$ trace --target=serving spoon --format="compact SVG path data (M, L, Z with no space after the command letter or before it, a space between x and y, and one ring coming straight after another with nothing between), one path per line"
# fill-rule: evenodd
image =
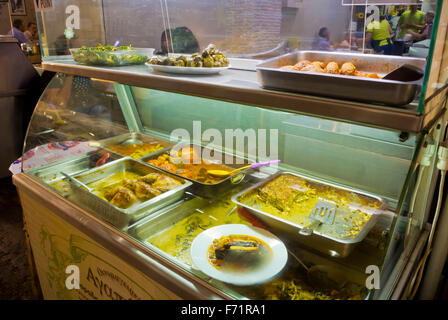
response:
M123 147L125 147L129 145L143 145L143 142L140 140L135 138L131 138L121 143L122 148Z
M395 69L382 78L384 80L406 81L414 81L418 80L422 78L424 74L423 70L415 66L409 64L405 64Z
M233 175L238 172L251 168L254 169L263 166L279 163L282 161L280 160L273 160L271 161L264 162L258 163L254 163L231 171L221 170L207 170L207 173L214 176L221 177L225 177Z

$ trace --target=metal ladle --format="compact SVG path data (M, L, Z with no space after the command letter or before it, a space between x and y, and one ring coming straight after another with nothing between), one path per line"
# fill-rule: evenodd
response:
M304 262L288 249L287 249L289 254L305 269L307 273L307 277L312 286L319 289L339 289L343 287L347 282L347 278L343 272L335 268L328 265L315 265L311 267L306 266Z
M254 163L231 171L221 170L207 170L207 173L214 176L221 177L225 177L233 175L236 173L246 169L252 168L253 169L263 166L274 164L281 162L281 160L275 160L271 161L264 162L258 163Z
M120 145L123 147L125 147L129 145L143 145L143 142L140 140L135 138L131 138L125 141Z

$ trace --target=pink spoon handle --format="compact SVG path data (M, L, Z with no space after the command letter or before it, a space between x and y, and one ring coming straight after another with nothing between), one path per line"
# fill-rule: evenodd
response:
M279 163L282 161L280 160L272 160L272 161L257 163L255 163L251 164L251 168L259 168L257 167L265 166L273 164Z

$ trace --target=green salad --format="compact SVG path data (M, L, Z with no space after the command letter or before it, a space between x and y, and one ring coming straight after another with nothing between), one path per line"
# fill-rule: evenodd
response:
M96 47L86 47L84 46L78 49L71 49L71 51L73 58L76 62L89 65L110 66L116 66L133 65L144 64L148 58L146 55L133 48L131 45L117 47L110 45L104 45L100 44Z

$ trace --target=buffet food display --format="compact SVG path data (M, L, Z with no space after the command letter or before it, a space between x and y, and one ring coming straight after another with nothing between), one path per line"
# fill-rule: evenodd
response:
M292 262L286 251L282 258L277 257L279 248L268 241L276 241L290 249L297 247L291 242L291 231L295 242L305 249L315 238L320 247L314 248L328 256L328 250L339 252L341 257L347 257L353 249L352 244L362 241L375 222L376 211L384 205L383 200L353 190L349 190L291 173L281 171L264 179L245 178L237 183L229 182L231 177L218 177L207 174L208 170L222 170L233 172L234 166L221 165L217 159L224 159L228 154L194 144L177 145L177 152L172 152L174 147L162 148L170 143L144 134L127 134L100 141L94 151L63 163L32 171L38 178L62 194L118 228L123 229L150 248L156 248L187 268L196 268L197 253L193 255L194 243L208 237L208 244L201 243L203 252L199 254L205 266L213 269L209 275L225 283L244 296L268 299L364 299L367 293L356 282L348 282L336 289L330 283L323 288L307 276L303 277L304 270ZM337 208L334 223L313 225L310 214L317 201L332 202ZM312 225L312 234L302 243L298 231ZM228 233L213 232L206 236L204 232L222 228ZM261 233L245 233L244 226L253 232L267 232L272 238ZM257 284L256 291L247 291L247 286ZM147 150L145 142L159 151ZM241 166L247 165L248 161L240 157ZM126 147L125 141L139 142ZM219 187L228 179L225 190ZM278 228L274 220L287 228ZM210 154L210 159L202 158L206 154ZM342 247L334 246L339 241Z
M193 1L164 2L155 9L147 1L82 1L80 21L67 21L66 3L38 13L43 71L55 73L33 111L21 156L14 164L14 176L44 299L190 299L283 300L388 299L413 294L418 283L410 283L424 243L425 209L431 205L436 165L424 172L415 169L428 141L438 146L443 139L444 65L446 6L440 0L417 6L425 15L431 6L435 25L425 42L428 46L417 53L406 43L398 41L379 47L385 41L367 41L367 13L372 7L382 15L394 9L387 5L369 6L361 1L353 6L342 3L304 5L220 0L217 6ZM65 290L66 261L73 261L89 273L80 290ZM332 19L319 26L309 22L323 17ZM430 177L428 183L418 184L421 178ZM66 21L74 27L60 30Z

